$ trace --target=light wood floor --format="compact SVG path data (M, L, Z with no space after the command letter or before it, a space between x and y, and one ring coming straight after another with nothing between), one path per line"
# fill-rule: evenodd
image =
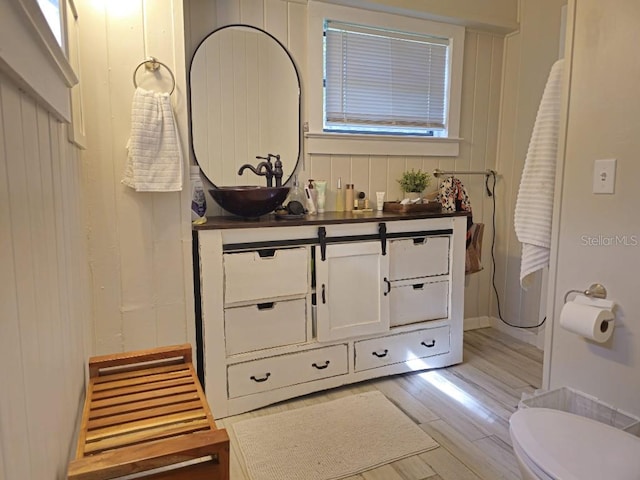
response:
M464 332L464 361L460 365L428 372L406 374L366 382L314 394L218 421L219 426L228 428L231 439L231 480L243 480L248 479L231 427L234 422L247 418L265 415L366 391L379 390L384 394L439 443L440 447L428 452L379 467L350 478L348 480L475 480L520 479L508 431L508 419L515 410L523 392L530 392L540 387L542 374L542 351L491 328Z

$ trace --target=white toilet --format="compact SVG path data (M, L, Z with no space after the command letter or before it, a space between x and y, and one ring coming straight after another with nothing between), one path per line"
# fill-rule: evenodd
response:
M562 411L544 408L529 408L517 411L510 417L510 433L515 454L524 480L640 480L640 438L613 427L597 421Z

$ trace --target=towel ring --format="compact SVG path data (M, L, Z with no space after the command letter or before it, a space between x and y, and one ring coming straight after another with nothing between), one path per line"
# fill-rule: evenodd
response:
M171 77L173 85L169 93L170 96L174 91L176 86L176 82L175 77L173 73L169 67L165 64L159 61L154 57L149 57L139 64L135 69L133 75L133 83L136 88L138 88L138 85L136 81L136 76L138 71L140 67L144 65L147 71L153 72L157 70L162 66L168 71Z

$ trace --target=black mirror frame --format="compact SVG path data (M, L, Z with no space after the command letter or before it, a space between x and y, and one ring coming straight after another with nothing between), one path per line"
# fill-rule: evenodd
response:
M211 184L217 189L217 186L202 168L195 152L193 144L192 98L191 93L191 77L194 58L200 47L207 39L218 32L228 28L237 27L252 29L265 34L276 42L283 50L291 61L298 83L298 130L297 134L298 140L298 153L295 164L287 178L281 183L284 185L292 179L297 170L302 154L302 94L300 74L296 63L287 48L274 36L268 32L260 28L245 24L228 24L214 30L201 40L194 50L189 64L188 77L188 104L189 126L189 139L190 151L197 164L200 166L200 171Z

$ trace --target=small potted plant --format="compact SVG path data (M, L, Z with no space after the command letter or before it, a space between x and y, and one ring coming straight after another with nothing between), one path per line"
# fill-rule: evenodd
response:
M401 190L404 192L406 197L412 199L421 198L422 192L429 186L431 177L429 173L419 170L412 169L409 171L405 171L399 180L397 180L400 185Z

